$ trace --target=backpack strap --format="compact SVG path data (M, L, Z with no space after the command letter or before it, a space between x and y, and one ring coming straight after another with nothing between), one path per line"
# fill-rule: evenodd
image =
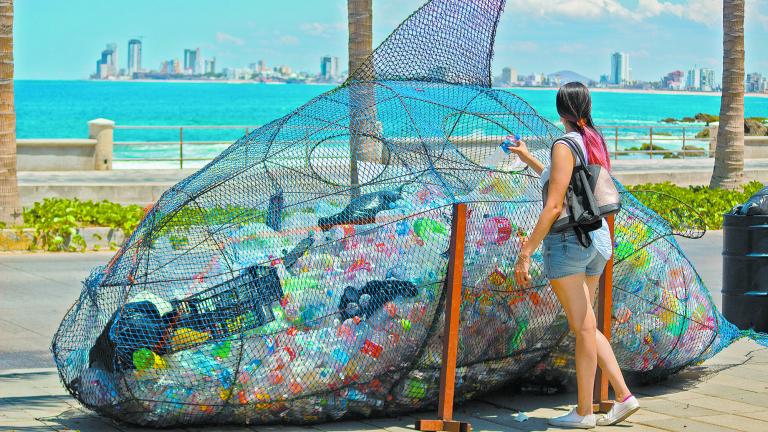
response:
M579 144L572 138L566 136L562 136L554 141L552 149L554 149L554 145L559 141L564 142L574 155L580 162L582 167L586 170L587 164L583 153Z

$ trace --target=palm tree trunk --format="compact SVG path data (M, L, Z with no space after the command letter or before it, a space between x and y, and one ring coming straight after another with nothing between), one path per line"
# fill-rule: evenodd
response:
M723 0L723 69L722 92L720 112L720 121L717 136L717 146L715 152L715 163L712 177L710 183L710 188L737 189L744 183L744 60L745 56L744 41L744 28L745 0Z
M13 77L14 73L13 50L13 0L0 0L0 222L7 224L21 223L21 210L16 171L16 119L14 107L14 86Z
M354 80L348 80L350 104L350 183L352 196L358 196L360 183L358 162L375 160L374 151L371 141L367 136L372 133L371 127L375 127L375 112L372 107L375 102L373 87L365 84L355 84ZM372 0L348 0L349 38L348 50L349 54L349 75L352 76L370 55L372 51ZM371 79L366 76L358 79Z

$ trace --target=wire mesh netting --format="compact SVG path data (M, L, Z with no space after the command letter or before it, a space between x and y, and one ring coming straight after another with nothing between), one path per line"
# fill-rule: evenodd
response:
M78 401L104 415L139 424L158 426L212 423L299 423L412 411L437 402L446 275L453 203L469 203L456 394L465 399L513 381L569 371L567 322L541 270L541 253L532 256L533 285L525 289L514 284L511 269L523 238L533 228L542 205L540 179L528 170L511 173L509 161L491 170L482 164L509 133L521 136L540 160L548 161L550 145L562 132L515 95L490 88L490 61L495 30L503 0L433 0L409 17L346 83L238 140L207 166L165 192L107 265L94 269L54 337L52 349L63 383ZM613 344L619 363L629 372L668 374L713 355L737 336L737 330L718 313L698 275L672 236L698 236L696 214L681 204L662 219L621 188L623 209L616 217ZM675 232L671 226L692 226Z

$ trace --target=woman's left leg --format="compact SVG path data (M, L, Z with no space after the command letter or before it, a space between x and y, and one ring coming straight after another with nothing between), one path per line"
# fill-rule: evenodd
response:
M577 413L581 416L586 416L592 413L593 388L597 364L596 329L596 322L589 293L586 288L584 272L549 281L554 291L565 311L569 325L576 338L576 370L578 390L578 404Z
M625 400L631 393L627 386L616 358L609 341L600 331L596 331L596 344L597 348L598 364L602 371L607 377L614 391L616 400L621 401ZM599 284L599 280L600 276L587 276L585 282L586 288L590 295L590 304L594 304L594 295Z

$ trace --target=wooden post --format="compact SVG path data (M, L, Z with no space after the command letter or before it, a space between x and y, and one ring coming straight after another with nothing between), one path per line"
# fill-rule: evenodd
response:
M446 277L445 321L443 339L443 351L437 419L433 420L420 419L416 421L416 429L422 431L472 432L471 424L452 420L455 385L456 363L458 347L458 336L462 290L462 279L465 244L467 209L464 203L453 204L452 226L449 252L448 271Z
M610 342L611 336L612 294L613 255L607 262L603 273L600 278L598 294L598 305L596 313L597 323L597 329L602 332ZM593 392L593 411L598 412L607 412L613 406L613 401L609 401L609 383L607 378L598 367L596 372L595 385ZM610 229L611 242L613 245L614 239L614 216L612 215L605 219Z

